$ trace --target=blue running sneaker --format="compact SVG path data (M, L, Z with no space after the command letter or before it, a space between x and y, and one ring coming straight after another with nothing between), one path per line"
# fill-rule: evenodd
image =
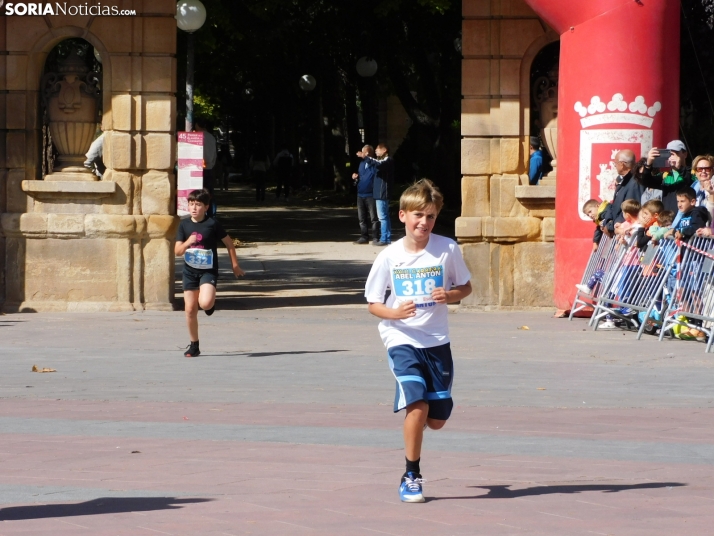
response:
M402 482L399 489L400 500L403 502L425 502L422 492L422 485L424 481L421 476L409 471L405 476L402 477Z

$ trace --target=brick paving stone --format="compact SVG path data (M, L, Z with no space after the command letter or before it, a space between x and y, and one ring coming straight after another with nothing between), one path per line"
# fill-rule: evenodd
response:
M584 323L550 319L548 313L458 313L451 315L456 372L454 413L444 432L427 431L422 463L427 504L401 505L396 492L403 464L400 415L392 414L393 384L372 318L361 308L304 308L218 311L211 319L201 319L207 354L189 361L175 348L184 333L182 313L46 314L0 316L5 341L0 351L0 535L42 534L181 535L245 534L544 535L608 534L633 536L659 534L709 535L714 522L714 398L710 394L714 363L697 343L636 341L633 334L583 332ZM30 373L32 364L59 369L53 374Z

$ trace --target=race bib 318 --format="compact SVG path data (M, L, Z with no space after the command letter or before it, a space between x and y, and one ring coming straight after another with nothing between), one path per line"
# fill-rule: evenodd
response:
M417 308L427 308L436 305L430 294L437 288L444 286L443 266L434 266L422 268L394 268L392 271L392 285L393 291L398 301L403 301L412 300L416 304Z

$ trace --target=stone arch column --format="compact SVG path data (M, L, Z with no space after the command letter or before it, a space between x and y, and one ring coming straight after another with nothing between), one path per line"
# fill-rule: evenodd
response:
M136 16L8 16L0 18L0 48L8 53L0 56L0 203L2 235L0 239L0 288L5 311L172 309L174 273L172 249L176 223L174 163L175 159L176 24L174 0L153 0L149 2L119 3L137 10ZM47 54L59 41L71 37L84 38L100 51L103 62L103 125L106 135L103 158L108 169L102 181L79 183L40 181L40 149L39 84ZM85 2L69 1L68 5L79 5Z
M558 35L543 22L523 0L463 0L463 6L462 135L462 212L456 223L456 234L472 275L473 293L463 304L489 308L528 307L551 306L553 289L554 188L535 189L528 186L528 142L530 118L530 69L534 58L544 46L558 39Z

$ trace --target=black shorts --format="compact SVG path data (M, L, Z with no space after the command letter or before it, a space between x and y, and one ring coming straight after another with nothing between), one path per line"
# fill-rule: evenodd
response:
M182 277L183 290L187 291L199 290L201 285L206 284L210 284L217 287L218 273L206 270L191 270L184 266Z
M440 420L447 420L451 413L453 406L451 391L454 370L452 357L449 343L443 345L429 348L416 348L410 345L400 345L389 348L388 353L389 364L397 382L394 405L395 413L418 401L425 401L429 404L428 417Z

